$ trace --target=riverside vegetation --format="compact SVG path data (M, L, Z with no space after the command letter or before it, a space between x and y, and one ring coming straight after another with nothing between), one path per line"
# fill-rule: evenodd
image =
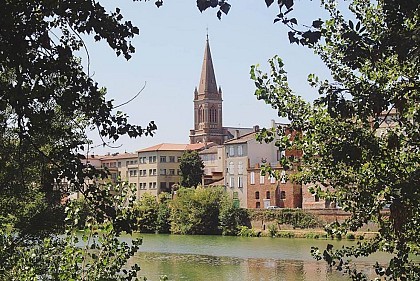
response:
M142 233L152 233L194 235L219 235L252 237L263 236L297 238L334 238L341 239L341 235L329 236L322 230L326 223L315 216L300 209L252 210L235 207L230 199L222 188L180 188L172 200L170 193L161 193L157 198L150 194L146 193L137 201L133 203L130 212L133 229ZM85 200L81 199L74 202L78 207L80 216L79 227L82 227L92 208ZM251 222L263 221L267 227L265 230L251 227ZM349 233L344 237L351 240L356 238L355 234ZM364 239L359 234L357 238ZM283 226L287 226L282 230Z

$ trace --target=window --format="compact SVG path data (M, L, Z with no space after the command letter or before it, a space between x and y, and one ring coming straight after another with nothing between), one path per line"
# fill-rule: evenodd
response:
M264 180L265 176L260 174L260 184L264 184Z
M142 177L147 176L147 171L145 170L139 170L139 176L144 176Z
M174 161L175 163L175 156L169 156L169 162L173 163Z
M160 169L160 175L166 175L166 169Z
M165 163L166 161L166 156L160 156L160 162Z
M149 175L151 176L155 176L156 174L156 169L149 169Z
M234 164L231 160L231 162L229 162L228 173L230 174L234 174Z
M256 191L255 194L255 199L259 199L260 198L259 191Z
M314 195L314 198L315 202L319 202L319 196L318 195Z
M230 188L234 188L234 177L230 177L230 181L229 184Z
M270 191L267 191L266 194L266 199L270 199Z
M255 172L251 172L250 175L250 184L254 185L255 183Z
M280 195L280 199L286 199L286 192L285 191L281 191Z
M118 162L117 166L118 164L118 168L121 168L121 162Z
M229 156L232 157L234 156L234 147L232 146L230 147L229 148Z
M256 202L256 208L260 208L260 202Z
M286 182L286 173L287 172L283 171L281 173L281 183L285 184Z
M150 182L149 185L149 189L156 189L157 184L155 183L157 182Z
M129 170L129 173L130 177L134 177L137 176L137 170Z
M161 182L160 185L160 189L166 189L166 186L167 188L166 182Z
M276 183L276 178L274 176L270 176L270 183L272 184Z
M146 163L146 157L139 157L139 163L144 164Z
M277 149L277 161L279 161L283 158L285 157L285 151L279 149L278 151Z
M175 175L175 169L169 169L169 175Z
M243 183L242 176L239 176L238 179L238 187L241 188L243 187Z
M243 162L241 161L239 162L238 163L238 174L243 174Z
M177 169L177 175L181 175L181 170L179 169Z
M157 159L157 156L149 156L149 163L156 163Z
M180 162L181 161L181 157L178 156L177 158L177 162Z
M243 147L244 146L240 145L238 147L238 156L243 156Z
M173 185L175 185L175 182L169 182L169 184L168 188L172 189Z

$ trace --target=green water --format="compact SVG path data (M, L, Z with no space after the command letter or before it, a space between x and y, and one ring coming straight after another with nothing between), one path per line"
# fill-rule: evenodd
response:
M329 281L350 280L340 273L330 270L324 262L317 262L310 255L311 246L316 246L324 249L329 242L337 247L354 243L349 241L341 241L306 239L271 238L265 237L255 238L212 236L143 235L143 244L136 256L131 259L129 263L138 263L141 268L140 275L145 276L152 281L157 281L161 275L167 275L169 280L198 281L210 280L221 281L252 280L267 281L281 280L290 281ZM377 261L386 261L386 254L375 254L372 258L357 260L357 266L369 273L373 273L372 265Z

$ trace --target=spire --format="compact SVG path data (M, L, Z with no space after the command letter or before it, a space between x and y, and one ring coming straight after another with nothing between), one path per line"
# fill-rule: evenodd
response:
M199 94L217 94L217 85L214 72L210 49L208 37L208 33L207 36L205 49L200 80L199 89Z

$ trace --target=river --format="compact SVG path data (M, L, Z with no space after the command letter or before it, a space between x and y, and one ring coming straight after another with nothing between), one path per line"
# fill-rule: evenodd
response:
M256 238L244 237L204 236L190 236L151 234L137 234L143 238L143 244L136 256L131 259L129 263L137 263L141 266L140 276L146 276L149 281L158 281L160 275L165 275L172 281L255 281L272 281L276 280L295 281L338 281L350 279L338 272L330 270L324 261L315 261L310 254L311 245L324 249L328 243L332 244L336 247L353 244L356 242L341 240L343 241L329 240L276 238L262 237ZM377 261L382 262L386 261L387 255L378 253L368 259L357 260L358 266L368 272L373 272L372 265Z

